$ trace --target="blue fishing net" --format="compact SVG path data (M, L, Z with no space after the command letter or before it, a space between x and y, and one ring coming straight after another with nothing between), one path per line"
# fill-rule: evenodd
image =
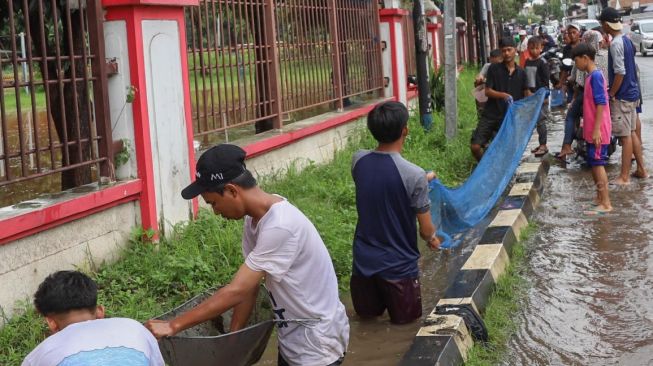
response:
M452 248L460 244L455 238L457 234L461 233L479 223L492 209L510 182L519 164L524 151L530 139L539 117L541 108L548 91L543 88L532 96L515 102L509 107L501 127L480 162L466 182L458 188L448 188L436 179L430 182L431 213L433 222L438 229L438 236L444 239L440 248Z

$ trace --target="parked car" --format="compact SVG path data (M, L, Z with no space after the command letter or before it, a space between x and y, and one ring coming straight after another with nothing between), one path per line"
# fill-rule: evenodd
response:
M580 28L582 32L593 29L597 27L600 27L601 25L599 21L595 19L578 19L571 22L578 25L579 25Z
M635 47L643 56L647 56L648 52L653 52L653 19L646 19L633 22L630 31L630 37Z

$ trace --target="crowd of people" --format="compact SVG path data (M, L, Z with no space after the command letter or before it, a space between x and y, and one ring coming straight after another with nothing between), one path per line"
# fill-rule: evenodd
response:
M150 320L143 325L133 320L120 318L104 319L105 310L98 302L97 286L88 276L76 271L59 271L47 277L36 292L34 302L53 334L40 344L25 359L23 364L44 366L94 364L164 365L155 339L173 335L232 310L230 330L236 331L246 326L262 281L268 289L274 313L278 320L278 365L339 365L343 362L349 343L349 320L339 296L337 279L330 255L317 229L301 211L281 196L265 192L245 165L245 151L235 145L220 144L204 152L197 162L195 181L180 193L186 199L202 198L216 214L231 220L243 219L242 248L244 260L231 282L196 307L170 320ZM471 139L471 152L478 161L499 128L512 102L526 97L541 88L557 88L569 95L564 141L558 157L563 160L572 153L571 144L582 115L582 139L587 142L586 160L596 184L596 198L587 215L598 215L612 210L605 167L612 137L618 138L622 146L622 169L614 184L629 184L633 156L638 166L633 176L641 179L648 176L642 155L640 132L641 97L632 42L623 36L621 20L615 8L605 8L601 14L601 28L583 31L574 24L567 26L564 38L563 56L575 60L574 65L563 69L559 81L551 86L550 70L542 55L555 41L545 34L521 38L504 37L477 78L476 83L484 86L485 104L479 106L479 121ZM367 127L378 143L376 149L358 151L353 157L351 173L355 186L358 220L352 243L353 258L351 282L351 295L355 312L362 318L377 318L387 310L391 323L403 324L415 321L422 315L418 262L418 235L433 249L439 248L440 240L432 223L428 184L435 176L403 158L401 153L408 134L408 110L402 103L392 101L379 104L368 114ZM537 122L539 144L531 153L542 157L548 153L547 126L551 121L545 104Z
M519 33L519 38L505 37L499 43L500 49L492 51L490 62L484 67L475 80L477 88L484 86L485 99L479 106L479 122L472 136L470 149L476 159L480 160L490 141L501 125L510 104L529 95L536 90L543 87L557 90L565 94L566 110L564 135L561 150L554 156L565 163L576 152L571 148L575 138L586 148L582 152L587 163L591 168L597 191L592 207L584 212L588 215L601 215L612 210L609 195L609 184L621 186L630 184L633 177L643 179L648 177L642 152L640 115L642 101L638 67L635 61L636 50L631 40L622 33L624 26L619 12L613 8L608 7L602 10L599 20L602 26L584 31L580 25L570 23L562 32L562 59L571 59L571 63L562 63L559 77L552 79L548 65L542 55L549 48L555 47L555 40L540 27L540 35L529 36L524 30ZM531 151L536 157L542 157L549 152L547 145L547 126L550 122L549 109L545 103L537 124L539 146ZM621 168L619 176L609 182L604 168L610 153L617 141L621 148ZM631 175L632 161L636 161L636 169Z

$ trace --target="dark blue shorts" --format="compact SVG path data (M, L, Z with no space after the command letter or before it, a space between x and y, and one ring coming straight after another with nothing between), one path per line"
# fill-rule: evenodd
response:
M587 153L586 160L588 165L593 167L596 166L606 166L608 159L608 149L609 145L605 144L601 145L600 149L597 150L595 144L587 143Z

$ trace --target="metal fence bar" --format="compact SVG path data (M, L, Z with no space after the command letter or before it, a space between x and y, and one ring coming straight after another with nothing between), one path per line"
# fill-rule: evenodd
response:
M17 127L19 143L20 155L21 172L22 176L27 175L27 166L24 151L25 150L24 141L23 120L22 115L20 95L20 89L19 85L15 83L14 86L16 103L17 117ZM17 55L16 34L16 26L14 16L13 1L8 1L9 15L9 19L11 42L11 51L14 56L12 62L14 76L14 80L19 80L18 67L18 63L15 55Z
M274 7L274 0L265 0L265 33L267 36L265 40L265 46L269 51L267 60L269 61L267 68L269 77L268 82L270 92L268 101L271 105L270 115L273 119L273 127L279 129L282 127L282 111L283 105L280 78L281 73L279 63L279 50L276 46L277 40L277 28Z
M91 0L87 1L88 7L88 11L86 21L88 25L88 33L90 50L93 61L91 65L94 76L92 87L94 106L95 125L98 137L100 141L97 154L93 158L100 158L105 159L100 168L101 175L114 181L115 175L115 170L113 166L113 143L111 122L109 116L108 80L108 76L105 70L105 61L103 11L99 0ZM92 131L91 136L94 137Z
M0 38L8 40L0 55L0 73L2 80L0 87L0 137L0 207L34 197L44 193L56 192L82 184L90 183L102 176L113 177L111 128L107 113L108 105L104 51L103 16L100 0L72 1L44 0L5 1L0 23L6 25L7 35ZM17 35L20 30L25 46L18 50ZM53 179L39 180L52 175Z
M378 96L383 89L379 35L378 3L374 1L334 0L325 1L315 0L200 0L200 7L187 7L189 58L189 71L191 82L194 133L205 144L215 143L232 131L240 136L245 132L244 125L255 125L256 132L272 127L282 128L282 119L297 120L344 107L345 98L359 97Z
M34 144L36 152L35 163L38 172L41 172L40 153L39 155L40 147L39 138L40 134L39 128L38 117L36 107L36 100L35 89L33 86L28 88L31 97L32 121L34 128L32 137L34 140ZM27 62L29 73L29 82L31 83L34 79L34 74L33 65L34 61L32 55L32 47L26 47L24 45L25 38L23 38L23 49L26 48ZM31 45L32 43L29 17L25 17L25 35L27 39L27 44ZM22 9L25 14L28 10L28 5L27 0L23 0L23 5ZM23 71L25 68L25 62L23 65Z

